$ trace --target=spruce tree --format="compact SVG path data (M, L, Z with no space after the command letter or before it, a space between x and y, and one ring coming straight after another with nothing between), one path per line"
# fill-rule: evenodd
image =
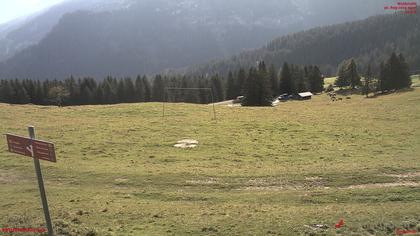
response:
M161 76L162 75L156 75L153 81L152 92L152 101L155 102L162 102L164 99L165 87L164 82Z
M298 66L296 65L291 65L290 68L291 73L292 77L292 94L300 93L301 92L305 92L308 90L304 74L304 70Z
M292 76L289 66L285 61L281 70L281 72L279 86L279 94L288 93L286 94L291 94L293 93L293 89Z
M211 78L212 89L214 94L214 98L217 102L219 101L223 101L224 99L223 88L221 80L218 74L217 74Z
M125 94L125 98L124 102L133 103L131 102L136 102L136 90L133 82L131 78L129 77L128 77L124 79L124 86Z
M226 88L227 86L226 93L226 99L228 100L235 99L237 95L237 93L235 81L233 75L231 71L229 71L227 82Z
M308 73L309 79L310 88L309 90L314 93L319 93L323 91L324 87L324 78L322 75L318 66L310 66L309 69Z
M263 61L259 63L258 68L257 85L258 91L258 98L257 102L259 106L271 106L272 104L272 90L271 83L267 69L264 61Z
M373 74L371 68L371 64L369 64L367 68L367 70L365 74L363 94L365 94L367 99L369 96L370 91L371 93L371 89L370 89L373 78Z
M397 84L396 88L398 89L407 88L411 87L412 83L412 81L410 77L410 71L409 66L402 54L399 54L398 58L399 60L399 68L398 73L399 71L399 75L397 78Z
M244 90L245 82L247 78L246 71L242 68L240 68L237 74L236 85L236 96L239 96L244 94Z
M144 98L145 102L150 102L152 98L152 91L151 86L147 77L143 75L142 80L144 88Z
M361 78L359 74L358 73L356 64L354 60L355 59L351 59L350 63L347 70L350 82L352 89L355 89L355 87L361 85Z
M346 87L351 85L351 82L348 76L348 71L347 73L348 67L348 61L343 61L339 66L338 71L337 78L335 82L335 85L341 88Z
M268 70L268 74L271 85L272 95L275 96L278 92L278 82L279 84L277 72L273 64L271 64Z
M258 94L257 81L258 73L255 68L251 67L249 71L248 76L245 82L244 89L244 98L242 101L242 105L245 106L257 106L258 104Z
M2 83L2 84L0 92L0 97L2 101L2 102L9 103L14 103L13 100L13 96L14 92L10 82L6 80Z
M136 77L135 84L135 101L138 102L145 102L145 91L144 84L140 75Z

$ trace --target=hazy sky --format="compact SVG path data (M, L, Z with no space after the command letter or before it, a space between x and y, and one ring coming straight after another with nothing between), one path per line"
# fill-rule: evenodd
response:
M16 18L30 14L36 12L54 4L65 0L0 0L0 24Z

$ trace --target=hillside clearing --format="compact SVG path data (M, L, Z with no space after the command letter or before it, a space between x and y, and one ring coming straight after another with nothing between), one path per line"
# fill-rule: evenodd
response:
M104 106L56 107L0 105L0 133L13 133L27 136L26 125L33 124L40 139L53 141L57 148L57 164L42 162L51 213L57 232L80 235L95 231L100 235L295 235L317 233L330 235L358 233L362 235L392 235L397 228L418 229L420 221L420 154L420 89L367 99L356 94L349 99L332 103L326 94L316 96L310 101L291 101L275 107L255 108L217 106L217 121L212 120L212 108L206 105L168 104L163 120L161 103L127 104ZM36 227L43 223L43 218L33 165L30 159L9 154L4 139L0 146L0 195L2 199L0 206L1 226ZM186 138L198 140L199 144L195 149L181 149L173 147L176 142ZM336 231L334 226L340 218L345 218L345 227ZM306 225L326 224L328 229L314 230Z

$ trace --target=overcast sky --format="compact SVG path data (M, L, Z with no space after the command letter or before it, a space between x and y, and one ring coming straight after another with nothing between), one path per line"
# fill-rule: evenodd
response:
M9 21L13 19L31 14L53 5L60 2L65 0L0 0L0 24Z

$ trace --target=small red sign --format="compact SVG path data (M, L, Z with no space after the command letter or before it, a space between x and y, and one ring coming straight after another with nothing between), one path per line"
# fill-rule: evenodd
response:
M22 155L52 162L56 162L55 149L54 144L52 143L42 141L28 138L9 134L6 134L8 144L8 148L9 152L10 152Z

